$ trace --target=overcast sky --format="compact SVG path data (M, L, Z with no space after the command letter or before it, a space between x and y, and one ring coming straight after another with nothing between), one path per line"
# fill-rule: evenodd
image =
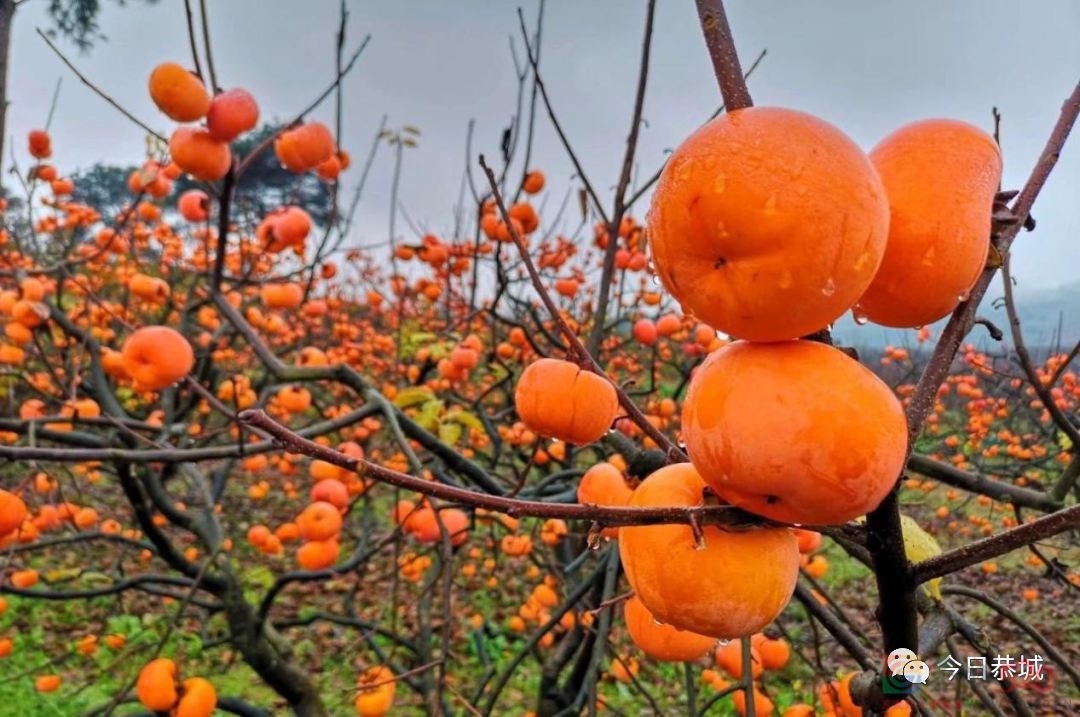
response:
M1006 187L1018 187L1027 175L1080 71L1080 4L1074 0L909 0L901 3L858 0L728 0L729 17L745 65L766 47L769 54L749 84L756 104L788 106L814 113L837 125L867 149L896 126L923 117L953 117L992 129L991 107L1002 110ZM516 85L507 39L518 38L516 3L506 0L350 0L350 48L369 32L374 39L346 84L344 147L356 157L363 156L384 112L392 125L413 124L424 130L418 149L409 152L402 181L401 200L416 220L433 231L447 231L460 184L467 121L476 119L476 150L497 156L499 135L512 114ZM629 122L644 18L645 0L548 0L541 72L560 118L593 183L607 195L616 180ZM332 80L337 0L210 0L211 31L220 82L252 91L267 119L286 119L308 103ZM25 164L25 132L44 123L57 77L65 79L52 129L55 162L65 174L100 161L135 163L144 155L144 134L77 81L33 31L48 24L45 0L27 0L16 17L12 48L8 129ZM691 0L658 0L654 47L639 155L640 172L647 177L670 150L714 109L719 99ZM106 0L100 23L108 38L83 56L67 42L60 43L79 67L136 115L164 133L172 127L149 100L145 81L153 66L168 59L191 65L182 0L163 0L152 6L132 0L123 9ZM1074 281L1080 210L1080 136L1068 148L1035 209L1039 230L1018 242L1014 270L1024 289L1047 288ZM386 236L391 155L383 152L371 176L356 229L355 243L382 241ZM555 203L571 182L572 168L545 118L538 125L533 164L547 171ZM333 103L327 103L315 116L330 122ZM531 24L537 5L529 0L522 5Z

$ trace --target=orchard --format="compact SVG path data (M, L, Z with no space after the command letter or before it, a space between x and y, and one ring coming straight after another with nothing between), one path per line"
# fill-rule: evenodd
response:
M185 10L187 56L161 57L150 42L124 78L89 78L47 31L40 38L127 130L147 135L145 159L117 180L116 202L65 167L65 138L46 122L6 145L0 240L0 715L577 715L1050 715L1080 710L1080 389L1076 368L1080 345L1028 346L1014 293L1012 247L1039 237L1032 214L1080 113L1080 86L1058 88L1062 108L1022 186L1002 185L1010 157L991 118L932 117L896 126L873 146L861 146L829 117L752 100L754 64L745 63L721 0L678 3L701 25L697 61L712 64L717 112L646 173L637 152L653 56L655 0L648 0L623 157L615 186L589 179L541 61L545 3L510 16L519 99L499 157L474 151L471 131L450 233L421 229L398 210L401 161L423 141L420 128L386 119L368 146L343 146L342 98L375 37L352 37L351 3L341 2L334 75L317 80L284 122L262 116L259 87L234 87L203 1L169 0ZM386 242L357 240L364 184L384 180L394 187ZM903 338L881 351L843 345L832 329L845 315ZM554 129L574 175L551 176L531 142L535 127ZM160 115L147 122L110 95L121 81L140 85ZM932 674L908 693L890 692L891 654ZM990 669L1004 655L1039 655L1044 674ZM988 676L948 679L944 666L986 660ZM995 301L1009 320L1001 328L981 313ZM9 33L16 3L2 1L0 19ZM374 159L390 155L392 172L379 178Z

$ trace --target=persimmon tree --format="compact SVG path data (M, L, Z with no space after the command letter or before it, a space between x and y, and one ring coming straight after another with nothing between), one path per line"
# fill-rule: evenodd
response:
M1022 189L1001 191L1002 155L994 136L949 118L902 126L867 153L831 123L793 108L755 107L720 0L697 0L702 31L723 104L644 182L634 176L649 74L655 0L649 0L624 158L610 197L597 189L564 128L541 75L543 7L512 46L519 98L497 162L474 152L472 125L452 232L402 234L397 190L421 130L383 123L361 162L341 146L342 92L369 39L350 45L344 3L335 39L337 76L289 124L259 133L258 93L233 87L214 65L207 17L187 3L193 71L180 62L158 63L147 80L151 99L178 127L163 137L64 59L76 74L154 140L145 163L126 178L128 196L110 217L58 169L63 141L37 129L28 138L29 166L15 166L24 203L5 208L0 272L5 404L0 527L0 613L12 633L26 604L100 601L163 616L149 638L104 631L104 608L75 645L38 645L43 662L0 633L0 657L44 694L115 671L124 686L88 714L268 714L282 707L304 716L337 713L503 714L518 709L509 686L532 669L530 713L549 716L618 709L605 686L621 682L644 711L701 715L730 704L741 714L934 714L925 700L890 703L880 689L884 654L992 653L969 601L1018 626L1080 690L1071 658L1013 608L953 578L1018 550L1073 602L1080 579L1060 557L1080 524L1076 347L1038 361L1025 342L1011 287L1010 252L1080 113L1080 84L1073 91ZM387 241L354 246L353 215L378 152L394 155ZM202 650L242 660L277 697L273 705L224 691L173 638L197 633ZM830 325L851 310L859 321L916 331L916 347L889 347L877 363L833 342ZM538 121L551 124L576 171L559 207L531 144ZM860 596L871 627L829 593L827 545L834 559L866 567L877 585ZM976 329L1001 342L1005 333L975 313L1000 271L1012 347L981 351L968 337ZM814 679L801 704L781 704L770 679L796 658ZM946 494L928 526L951 543L945 551L904 505L903 490ZM313 655L298 646L322 625L346 632L341 653ZM681 663L684 677L670 689L642 676L642 663ZM348 663L356 687L332 690L316 674L325 661ZM513 615L483 610L478 594L521 592ZM998 684L1013 714L1035 714L1008 675ZM273 161L283 168L268 182L278 193L251 194L254 170ZM1004 715L996 695L970 682L985 710ZM455 670L467 653L484 667L478 676ZM967 503L989 508L987 516L959 513ZM928 325L947 317L935 343ZM333 105L331 123L312 119ZM79 662L107 650L107 662Z

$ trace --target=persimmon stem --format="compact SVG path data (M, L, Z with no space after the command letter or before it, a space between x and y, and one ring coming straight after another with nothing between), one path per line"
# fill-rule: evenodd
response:
M696 0L697 9L704 38L723 99L725 108L729 112L750 107L753 103L742 70L722 0Z

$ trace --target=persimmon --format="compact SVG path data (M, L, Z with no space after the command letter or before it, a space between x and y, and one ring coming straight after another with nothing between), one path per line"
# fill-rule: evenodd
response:
M637 341L646 346L651 346L656 342L659 334L656 325L650 320L646 318L641 318L633 325L632 334Z
M302 413L311 407L312 399L311 395L308 390L296 385L289 385L280 389L276 395L277 400L283 408L293 413Z
M187 191L180 195L177 206L178 210L185 220L195 223L204 222L209 218L209 199L207 194L201 190L194 189Z
M136 273L128 282L128 286L132 293L141 299L148 301L160 302L169 297L170 293L170 288L167 282L159 278L140 273Z
M177 687L177 666L173 660L166 658L158 658L149 662L141 669L136 684L136 693L141 703L148 709L162 712L171 709L176 703L179 698Z
M811 705L800 703L789 707L782 713L781 717L815 717L815 712L813 706Z
M622 683L631 683L635 677L639 674L640 666L637 660L632 657L625 657L617 656L612 659L610 673L613 679Z
M313 502L327 502L334 506L340 510L348 506L349 500L349 494L348 489L343 482L335 478L319 481L312 487L311 494L311 498Z
M195 75L175 62L166 62L155 67L150 76L149 87L151 98L160 110L170 118L179 122L193 122L203 118L211 107L210 97L202 81Z
M753 688L755 712L759 717L771 717L775 709L771 700L755 685ZM738 715L747 715L746 695L744 688L733 693L732 697L732 701Z
M266 525L257 524L249 528L247 532L247 539L252 545L257 547L262 546L271 535L270 529Z
M766 637L755 646L761 658L762 665L765 669L776 670L780 669L785 666L790 658L791 651L790 646L786 640L769 638Z
M386 666L376 666L365 671L358 677L357 684L359 688L354 704L357 714L361 717L382 717L388 713L393 703L396 687L396 681L392 672Z
M13 586L20 589L27 589L36 585L39 579L39 574L37 570L33 569L25 569L13 572L10 577L10 581Z
M614 388L609 380L580 368L571 362L545 357L528 366L519 378L515 391L515 404L521 420L532 430L542 435L580 445L591 443L603 436L613 424L618 407L618 399Z
M439 515L453 546L458 546L464 543L468 538L469 520L468 515L465 511L455 508L450 508L440 511Z
M765 344L738 342L712 353L694 375L683 408L682 423L688 454L701 476L720 497L744 509L778 521L814 525L838 525L873 510L893 487L906 460L907 432L903 409L891 390L869 370L836 348L807 340Z
M47 693L54 692L61 686L62 680L60 675L50 674L38 676L35 680L35 688L38 692Z
M532 550L532 539L527 535L508 534L503 537L500 542L500 548L503 553L511 557L519 557L530 554Z
M815 555L807 561L805 568L807 573L812 577L818 579L824 577L828 570L828 561L823 555Z
M565 521L561 519L549 519L544 522L541 532L541 540L546 545L552 546L557 545L561 542L563 538L569 534L569 529Z
M28 147L30 155L36 159L47 159L52 155L51 138L47 131L38 129L28 133Z
M800 553L804 554L810 554L820 547L822 540L822 536L819 532L803 529L792 529L797 539Z
M788 529L757 529L732 532L713 525L702 528L704 547L699 546L689 525L625 526L619 529L619 550L632 590L657 619L676 628L721 639L732 639L752 635L773 620L784 609L795 587L799 555L795 538ZM634 490L629 506L691 507L703 505L706 483L691 464L673 464L654 472Z
M315 169L318 177L324 181L331 182L336 181L342 170L341 160L336 156L332 155L327 159L318 164Z
M638 598L634 596L627 600L624 606L624 617L629 634L634 643L648 656L658 661L677 662L693 661L708 653L717 639L678 629L670 625L659 623Z
M309 171L333 155L335 150L334 138L329 129L321 123L311 122L284 131L275 139L274 146L275 152L281 164L291 171L299 173Z
M577 499L579 503L606 506L624 506L628 504L634 491L627 483L622 471L610 462L601 462L590 467L584 474L579 482L577 492ZM618 536L618 530L614 528L603 528L602 533L605 537L614 538Z
M5 658L11 655L13 651L13 641L9 638L0 638L0 658Z
M340 552L340 544L334 539L326 540L312 540L303 544L297 551L297 561L304 570L320 570L329 568L336 562Z
M263 286L261 290L261 297L265 306L272 309L295 309L303 302L303 287L295 283L270 283Z
M342 526L342 518L339 509L330 503L319 501L311 504L302 511L295 521L301 535L305 540L314 541L321 541L330 539L338 535Z
M184 680L182 694L173 712L172 717L211 717L217 705L217 697L215 688L208 680L198 677L194 677Z
M163 326L150 326L141 328L129 335L122 348L122 354L126 371L135 381L138 386L145 390L159 390L174 384L190 372L194 364L194 355L191 345L180 333L169 327Z
M815 116L784 108L753 107L722 114L692 133L669 158L654 193L648 219L648 237L656 270L665 287L685 308L716 329L753 341L774 341L801 337L827 326L853 306L869 285L884 253L889 223L888 203L878 175L862 150L839 130Z
M268 216L258 228L257 235L268 250L274 252L280 252L287 248L301 246L311 230L312 222L310 215L300 207L290 206L280 208Z
M743 677L742 646L741 641L732 641L719 645L714 652L715 663L733 679L740 681ZM751 646L751 675L755 680L764 672L764 666L761 655L756 648Z
M873 322L893 327L921 327L948 315L967 295L983 270L989 250L992 206L1002 174L1002 158L993 137L973 125L954 120L934 119L911 123L891 133L870 151L870 158L883 183L891 211L888 242L883 261L867 291L860 297L856 311Z
M257 125L260 113L258 105L252 95L243 89L233 89L218 94L211 100L206 117L207 130L216 139L223 142L231 142L244 133L251 130Z
M533 195L542 191L545 185L545 175L539 170L532 170L526 173L522 186L522 190L527 194Z
M83 507L75 514L74 521L75 525L84 530L94 527L98 521L98 514L96 510L88 507Z
M8 491L0 489L0 537L18 529L28 517L28 512L25 502L18 496Z
M228 145L216 139L205 129L188 127L179 127L172 135L169 142L169 152L172 160L186 173L199 180L206 181L217 181L227 174L232 162L232 156Z

